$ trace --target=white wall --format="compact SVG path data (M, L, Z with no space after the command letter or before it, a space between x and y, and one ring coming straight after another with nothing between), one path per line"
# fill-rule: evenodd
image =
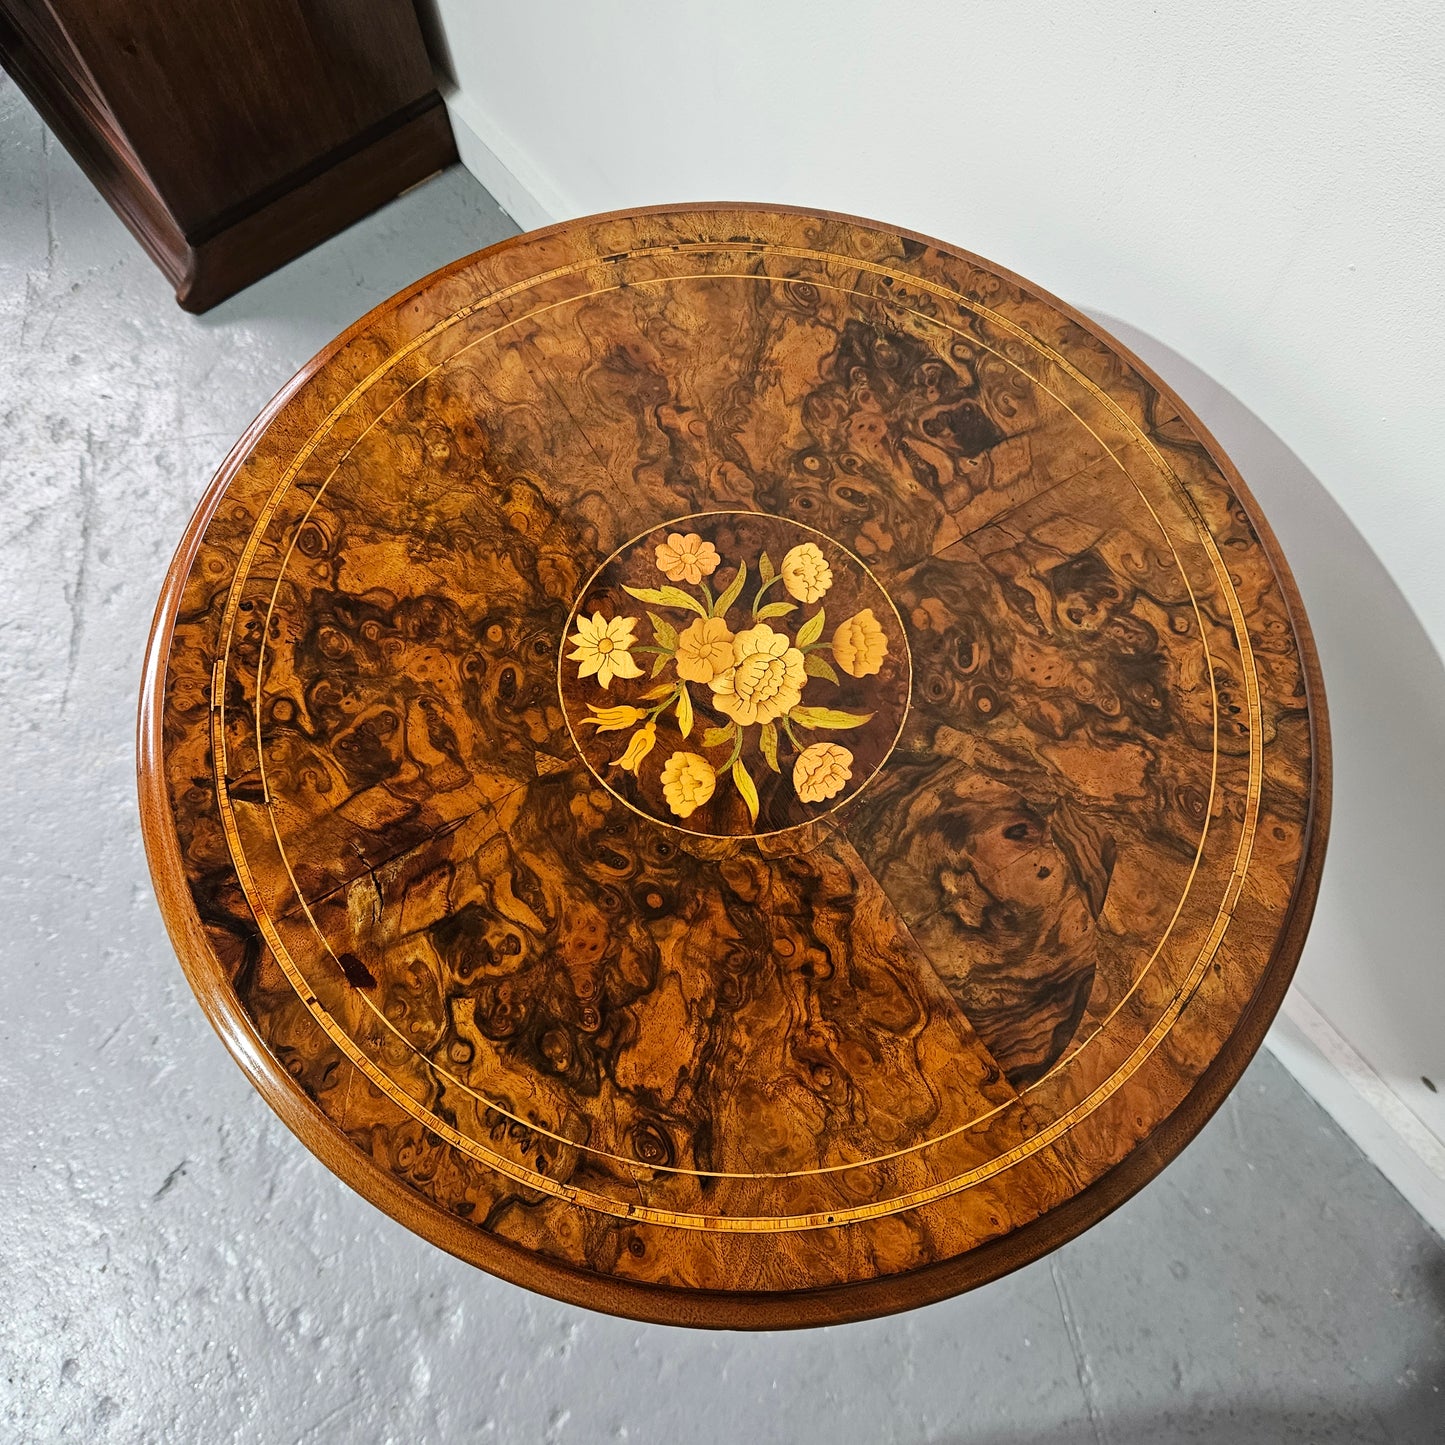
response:
M1445 11L1436 0L1350 5L1328 0L1061 3L819 0L528 1L527 5L431 0L463 158L523 226L616 207L679 200L765 200L851 211L940 236L1000 262L1086 309L1127 324L1129 336L1222 431L1290 547L1318 630L1336 721L1339 805L1321 911L1300 981L1339 1046L1445 1140L1445 1093L1430 1095L1421 1074L1445 1087L1445 996L1439 963L1445 930L1445 773L1435 739L1445 735L1445 567L1445 188Z

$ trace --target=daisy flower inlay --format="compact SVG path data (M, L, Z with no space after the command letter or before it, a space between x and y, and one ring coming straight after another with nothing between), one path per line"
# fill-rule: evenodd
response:
M569 654L569 660L579 662L578 678L594 676L603 688L608 688L614 677L635 678L642 675L642 670L629 652L634 643L635 619L624 617L604 619L601 613L594 611L590 619L579 615L576 620L577 631L569 638L576 650Z

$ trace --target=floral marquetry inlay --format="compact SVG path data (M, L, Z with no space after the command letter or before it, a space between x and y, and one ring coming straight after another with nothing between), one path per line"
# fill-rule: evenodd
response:
M559 690L574 740L595 775L622 801L660 821L703 834L774 833L811 822L854 796L877 771L895 742L908 708L910 669L907 637L892 602L863 563L840 544L788 519L754 512L713 512L674 520L620 547L587 582L572 613L559 662Z

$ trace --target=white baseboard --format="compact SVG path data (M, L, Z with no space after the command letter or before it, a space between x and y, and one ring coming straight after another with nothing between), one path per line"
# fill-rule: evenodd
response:
M1270 1050L1435 1231L1445 1237L1445 1145L1390 1086L1296 987L1289 993L1265 1041Z
M523 231L546 226L580 213L554 188L541 169L523 149L495 125L465 93L452 86L443 86L443 95L462 163Z
M1423 1123L1385 1079L1374 1070L1296 987L1289 995L1267 1038L1266 1045L1434 1230L1445 1236L1445 1144ZM504 133L467 95L452 87L442 89L462 162L522 230L536 229L581 212L556 190L550 178L517 141Z

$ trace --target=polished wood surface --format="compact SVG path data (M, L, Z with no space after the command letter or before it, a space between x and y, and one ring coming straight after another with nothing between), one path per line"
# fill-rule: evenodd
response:
M505 1278L603 1310L680 1323L760 1327L829 1322L910 1306L978 1284L1057 1246L1145 1184L1193 1135L1244 1069L1283 994L1307 930L1328 826L1328 744L1319 674L1297 593L1257 508L1219 448L1158 379L1081 317L1019 279L944 245L844 217L728 207L615 214L528 235L455 264L370 314L306 370L241 440L204 501L172 567L153 634L140 728L146 842L166 919L198 997L257 1087L328 1166L414 1230Z

